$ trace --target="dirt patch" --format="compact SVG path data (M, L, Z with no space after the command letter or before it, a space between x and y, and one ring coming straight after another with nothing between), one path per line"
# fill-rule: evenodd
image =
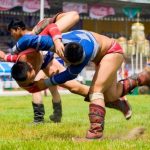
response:
M82 137L73 137L72 140L74 142L85 142L94 141L98 141L107 140L105 139L110 140L134 140L139 138L144 134L145 130L145 128L143 127L137 127L131 130L126 134L125 135L115 136L108 137L106 136L105 138L105 136L99 139L89 139Z

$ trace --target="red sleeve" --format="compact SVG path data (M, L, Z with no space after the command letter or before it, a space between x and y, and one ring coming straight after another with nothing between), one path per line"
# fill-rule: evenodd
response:
M48 32L48 36L49 35L52 37L53 41L57 39L61 39L62 37L61 33L56 24L55 23L51 23L53 24L50 24L46 27Z
M13 55L10 54L6 54L4 60L8 62L17 62L18 59L18 55L17 54Z

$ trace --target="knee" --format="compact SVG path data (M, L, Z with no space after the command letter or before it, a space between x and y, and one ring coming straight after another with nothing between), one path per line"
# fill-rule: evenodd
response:
M105 84L104 86L102 85L93 85L95 86L91 86L90 91L90 93L101 92L99 93L104 93L106 89L105 86Z
M38 93L33 93L32 96L32 101L36 103L42 103L42 97L41 92L36 92Z
M112 102L110 101L114 101L118 99L118 96L114 94L115 95L108 96L107 101Z

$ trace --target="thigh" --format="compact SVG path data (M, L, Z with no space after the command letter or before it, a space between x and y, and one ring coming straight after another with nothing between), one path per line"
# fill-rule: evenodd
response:
M113 53L105 55L101 61L98 65L96 69L96 71L93 78L92 83L90 90L90 93L96 92L100 92L105 93L103 92L107 91L112 85L114 81L114 85L115 83L116 75L117 71L120 67L123 61L123 57L122 54L116 53Z
M113 101L117 99L117 94L116 96L117 90L117 83L116 85L117 81L117 74L114 76L116 76L114 80L113 79L112 83L108 89L106 89L105 93L104 91L105 102L108 102Z

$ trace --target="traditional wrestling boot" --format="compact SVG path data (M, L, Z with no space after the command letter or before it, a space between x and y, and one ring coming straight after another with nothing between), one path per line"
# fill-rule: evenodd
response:
M105 108L102 107L98 105L94 104L90 104L89 107L89 116L90 124L91 124L90 128L87 133L86 136L87 139L101 139L103 135L104 125L105 112Z
M128 120L131 118L132 114L132 109L130 105L127 100L123 97L119 98L118 100L111 102L107 102L105 103L106 107L113 108L122 112L124 115L127 121Z
M52 102L53 107L53 111L54 110L52 115L49 116L51 117L49 117L51 121L55 122L56 123L61 122L62 114L62 107L61 102L57 103Z
M111 108L118 110L120 110L124 115L127 120L131 118L132 112L131 106L129 105L128 101L124 99L123 101L122 98L124 97L118 99L118 100L111 102L107 102L105 103L106 107ZM84 101L90 102L89 101L89 95L85 97Z
M43 123L44 121L44 117L45 113L44 106L43 104L36 104L32 102L32 104L34 112L34 123L38 124L39 123Z
M134 88L138 86L142 86L145 85L150 86L150 67L148 66L146 67L145 67L143 71L141 73L137 74L134 75L126 79L120 80L119 83L120 81L123 85L123 91L122 96L127 95L125 94L131 93Z
M41 33L42 30L51 22L52 22L52 19L50 18L46 18L41 21L39 22L38 23L33 29L34 33L37 34Z

